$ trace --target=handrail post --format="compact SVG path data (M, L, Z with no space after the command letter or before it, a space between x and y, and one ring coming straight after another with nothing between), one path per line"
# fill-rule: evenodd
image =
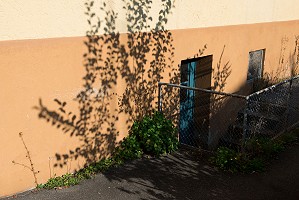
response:
M292 88L293 76L291 80L290 78L288 91L287 98L287 105L285 117L285 127L286 127L284 131L286 131L289 127L288 128L289 123L288 123L290 112L290 101L292 97Z
M159 81L158 86L158 111L161 112L162 112L162 93L161 88L162 90L162 85Z
M245 150L245 142L247 138L248 126L248 110L249 102L249 98L248 96L246 97L245 108L243 118L243 131L242 142L241 151L244 152Z

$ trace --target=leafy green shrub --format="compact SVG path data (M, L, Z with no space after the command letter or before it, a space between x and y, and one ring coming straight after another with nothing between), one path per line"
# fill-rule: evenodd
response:
M275 155L284 150L284 142L280 140L272 140L268 138L255 137L247 141L245 147L246 151L253 156L262 156L268 158L269 158Z
M242 171L241 168L243 168L244 156L242 153L239 153L232 149L225 147L221 147L219 148L218 148L214 157L212 157L210 161L218 167L223 170L231 171L233 172Z
M295 129L291 131L291 132L284 134L279 137L279 140L283 141L284 144L290 144L294 142L298 141L299 135L299 129Z
M232 149L225 147L219 147L216 152L214 157L211 157L210 161L219 168L223 170L234 172L251 172L255 171L260 172L264 171L265 169L266 162L275 156L280 152L284 150L287 145L298 140L299 133L299 129L296 129L291 132L281 136L277 139L273 140L269 138L261 137L254 137L247 141L244 147L244 152L238 152Z
M246 163L243 168L243 172L252 172L256 171L257 172L261 172L265 171L265 160L262 158L257 157L257 158L248 159Z
M107 158L103 159L96 163L94 165L95 172L101 172L105 171L114 166L116 166L122 163L117 162L115 158L111 157L112 158Z
M133 137L135 139L133 140L140 144L135 146L140 147L142 151L147 154L157 156L177 150L178 146L178 141L175 129L171 121L165 118L163 114L159 112L155 112L152 116L145 116L142 120L134 122L134 123L129 133L129 137Z
M116 160L121 160L119 161L126 160L131 160L139 158L142 156L143 152L140 146L140 144L137 140L135 135L129 135L128 137L124 138L119 147L116 148L115 152L115 156L114 156Z
M219 148L218 148L214 157L212 157L210 161L222 170L234 172L250 172L257 171L259 172L264 171L265 165L265 161L263 158L259 157L252 157L249 155L245 153L238 152L232 149L225 147L221 147Z
M95 166L95 164L91 164L93 165L90 165L82 169L75 173L76 178L77 178L80 180L93 178L92 177L96 172L98 172L98 171Z

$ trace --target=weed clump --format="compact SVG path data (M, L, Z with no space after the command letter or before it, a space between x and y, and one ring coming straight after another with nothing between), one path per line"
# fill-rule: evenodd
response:
M235 172L251 173L254 172L261 172L265 171L266 163L278 155L278 153L282 151L290 144L298 140L299 133L299 129L283 135L275 140L272 140L268 138L256 137L252 138L245 143L244 147L244 151L241 152L227 147L219 147L216 152L214 156L210 158L210 162L219 168L226 171Z

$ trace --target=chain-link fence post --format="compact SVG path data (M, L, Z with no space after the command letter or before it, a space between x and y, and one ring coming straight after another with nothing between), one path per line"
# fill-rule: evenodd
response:
M289 117L290 113L290 107L291 101L290 103L292 92L292 85L293 77L292 77L289 82L289 85L287 99L287 103L286 107L287 106L286 110L285 123L286 130L285 131L287 130L289 125L288 122Z
M245 101L245 105L243 119L243 134L242 138L241 151L243 152L245 151L244 147L245 149L245 143L247 138L248 126L248 121L247 117L248 119L249 101L249 97L248 95L245 99L246 103Z
M162 88L162 84L160 83L158 83L158 111L161 112L162 112L162 90L161 92Z

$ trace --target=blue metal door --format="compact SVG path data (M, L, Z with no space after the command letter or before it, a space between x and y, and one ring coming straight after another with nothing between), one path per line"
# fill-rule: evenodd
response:
M189 145L192 145L193 139L192 137L194 120L194 106L195 92L192 90L181 89L180 100L180 130L179 139L181 143ZM191 62L184 65L182 65L183 70L182 71L182 75L181 79L182 79L181 85L187 86L190 87L195 87L196 62Z
M179 135L180 143L196 147L200 146L205 148L207 146L210 128L210 94L208 93L186 89L181 88L180 93L180 120L179 125L180 129ZM181 67L181 85L196 88L211 89L212 67L212 55L191 59L183 60Z

